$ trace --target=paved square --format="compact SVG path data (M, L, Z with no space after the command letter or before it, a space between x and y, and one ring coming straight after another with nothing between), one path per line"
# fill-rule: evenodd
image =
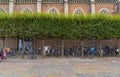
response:
M110 57L106 58L101 58L87 59L89 58L84 59L78 58L45 58L41 59L31 60L23 59L25 60L19 59L10 59L4 60L4 61L0 63L0 77L120 77L120 58L116 57Z

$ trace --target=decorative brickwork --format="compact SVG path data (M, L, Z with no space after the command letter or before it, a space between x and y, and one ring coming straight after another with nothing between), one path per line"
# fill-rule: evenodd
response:
M80 8L84 14L89 14L100 13L101 11L101 9L106 8L109 12L110 14L114 14L119 13L119 9L120 3L119 5L119 0L0 0L0 8L4 8L2 9L7 10L5 11L9 13L16 12L22 12L23 9L28 8L33 12L49 13L48 12L49 10L53 8L54 8L58 11L56 12L60 14L66 14L64 15L70 14L74 14L74 11L78 8ZM107 12L105 9L103 12Z
M63 14L64 12L64 5L62 4L58 4L52 3L54 4L42 4L42 13L48 13L48 12L51 8L55 8L58 12L59 13Z
M90 3L90 0L68 0L69 3L81 3L86 4Z
M4 9L6 12L9 12L9 5L5 3L1 3L3 4L0 4L0 8Z
M15 3L37 3L37 0L15 0Z
M22 12L25 8L29 8L32 12L36 12L37 8L36 9L36 4L34 3L27 4L29 3L25 4L15 4L14 7L14 12Z
M95 3L113 3L111 4L116 3L119 1L117 0L95 0Z
M94 5L96 6L95 9L96 13L99 13L101 9L105 8L109 10L112 15L115 11L115 7L114 4L105 4L102 3Z
M42 3L63 3L65 1L61 0L42 0Z
M87 4L69 4L69 14L73 14L74 12L74 10L78 9L76 8L81 8L83 11L83 13L88 14L89 12L89 8Z

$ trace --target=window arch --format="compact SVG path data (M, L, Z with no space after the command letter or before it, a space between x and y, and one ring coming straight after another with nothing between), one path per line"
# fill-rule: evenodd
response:
M78 8L74 10L73 13L75 15L85 14L84 13L84 11L80 8Z
M34 12L29 8L24 8L21 12L26 14L30 14Z
M99 13L104 14L109 14L110 12L110 10L106 8L101 8L103 9L100 9Z
M49 8L48 13L53 15L58 14L59 14L59 11L55 8L54 7L50 9Z
M2 8L0 8L0 13L6 13L6 10Z

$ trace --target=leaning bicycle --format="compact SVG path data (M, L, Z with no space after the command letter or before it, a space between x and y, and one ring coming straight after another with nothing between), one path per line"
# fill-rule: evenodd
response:
M8 49L7 48L4 48L4 49L0 51L0 62L2 62L5 58L6 60ZM9 50L9 51L10 51L11 50Z
M4 54L2 50L0 53L0 62L2 62L4 58Z

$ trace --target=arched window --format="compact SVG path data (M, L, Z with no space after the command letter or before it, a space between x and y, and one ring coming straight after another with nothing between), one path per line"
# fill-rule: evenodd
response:
M84 14L83 10L79 8L78 8L74 10L73 14L75 15L79 15Z
M51 8L48 12L48 13L53 15L58 14L59 14L58 10L54 8Z
M105 8L101 8L103 9L100 9L99 13L104 14L109 14L110 13L109 9Z
M28 8L24 8L22 11L22 13L29 14L33 13L32 12L32 10Z
M6 13L6 11L2 8L0 8L0 13Z

